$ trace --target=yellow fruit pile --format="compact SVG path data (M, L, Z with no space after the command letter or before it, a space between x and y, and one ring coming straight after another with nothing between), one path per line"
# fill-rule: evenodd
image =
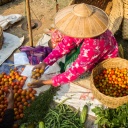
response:
M39 69L38 68L36 69L33 71L32 70L32 74L31 78L35 79L39 79L44 71L45 70Z

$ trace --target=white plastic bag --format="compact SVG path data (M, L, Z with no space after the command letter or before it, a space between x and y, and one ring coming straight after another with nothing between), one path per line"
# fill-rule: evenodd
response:
M4 30L8 29L11 25L19 21L23 18L23 16L19 14L13 14L5 16L0 15L0 25L3 29Z

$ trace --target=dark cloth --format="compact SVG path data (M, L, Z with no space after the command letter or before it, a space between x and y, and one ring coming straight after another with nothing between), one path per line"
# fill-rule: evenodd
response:
M0 122L0 128L12 128L14 123L14 110L12 109L7 109L4 114L2 122Z

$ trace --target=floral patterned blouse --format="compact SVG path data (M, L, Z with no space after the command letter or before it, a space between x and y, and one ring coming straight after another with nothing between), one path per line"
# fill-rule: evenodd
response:
M55 62L60 58L69 53L70 53L71 50L78 46L79 46L83 39L83 41L83 42L80 49L80 54L79 54L77 59L74 61L69 69L63 73L57 75L52 78L53 84L53 86L58 86L62 84L70 82L76 80L79 76L88 71L90 71L94 68L96 64L108 58L118 57L118 45L116 40L112 34L108 29L106 32L99 36L95 38L91 38L81 39L64 36L63 39L44 60L44 61L47 65L51 65Z

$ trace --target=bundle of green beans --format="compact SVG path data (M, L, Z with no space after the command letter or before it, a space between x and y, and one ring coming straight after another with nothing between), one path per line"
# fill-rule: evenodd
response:
M50 108L44 119L45 127L46 128L83 128L84 126L82 125L85 125L81 123L80 120L79 110L75 111L75 109L65 104L60 104L54 108Z

